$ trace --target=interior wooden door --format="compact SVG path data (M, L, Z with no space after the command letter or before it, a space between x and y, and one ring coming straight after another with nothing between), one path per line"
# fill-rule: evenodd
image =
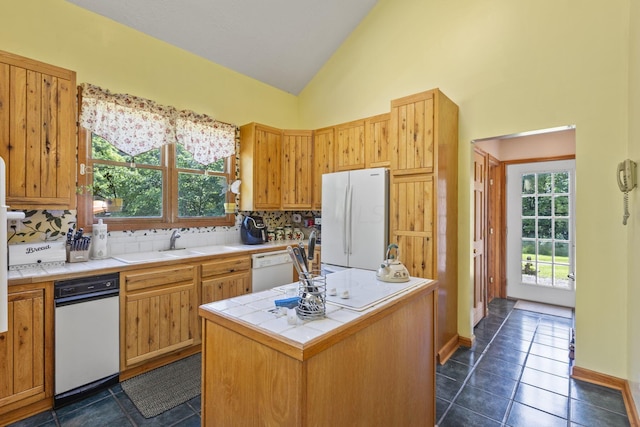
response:
M474 230L473 253L474 279L473 314L473 324L476 325L486 314L486 306L487 302L486 291L486 259L485 255L486 219L486 201L485 197L486 183L486 157L483 152L474 149Z
M506 297L506 291L503 291L502 283L504 282L501 272L502 259L500 250L502 239L502 206L501 202L502 186L502 169L499 160L488 154L488 163L487 198L487 249L486 253L487 275L487 304L497 297Z

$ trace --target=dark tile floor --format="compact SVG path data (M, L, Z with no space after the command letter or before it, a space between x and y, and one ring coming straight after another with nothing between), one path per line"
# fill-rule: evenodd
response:
M521 427L584 426L629 426L621 393L615 390L571 379L568 352L572 320L513 309L515 302L497 299L489 304L489 315L475 327L476 341L473 348L460 348L446 364L437 367L436 390L437 420L440 427L454 426L458 427L503 426ZM144 419L120 387L116 385L82 401L53 411L47 411L12 425L11 427L60 426L163 426L200 426L200 396L152 419Z
M46 411L32 417L10 425L10 427L33 427L37 426L50 427L58 426L69 427L101 427L146 426L169 427L173 426L188 427L197 427L201 426L200 407L200 395L181 405L150 419L145 419L131 401L119 384L83 400L63 407L57 410Z
M489 315L475 327L476 340L472 348L461 348L443 365L437 367L436 382L436 407L437 419L439 427L458 426L542 426L546 427L561 426L630 426L621 392L570 378L569 345L573 323L570 319L514 309L515 301L496 299L489 304Z

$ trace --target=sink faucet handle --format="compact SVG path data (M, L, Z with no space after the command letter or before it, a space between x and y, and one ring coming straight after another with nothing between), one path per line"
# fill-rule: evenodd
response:
M178 229L174 230L173 231L170 238L170 245L169 249L171 250L175 249L175 241L176 239L181 237L181 236Z

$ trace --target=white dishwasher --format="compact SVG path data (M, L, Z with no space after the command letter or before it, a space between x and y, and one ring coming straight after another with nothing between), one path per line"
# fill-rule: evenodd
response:
M115 273L91 277L58 281L54 283L55 321L55 387L54 404L55 408L77 401L106 387L119 382L119 275Z
M282 285L292 283L298 279L293 277L293 266L291 258L289 254L285 249L280 251L268 252L252 255L252 288L253 292L258 292Z

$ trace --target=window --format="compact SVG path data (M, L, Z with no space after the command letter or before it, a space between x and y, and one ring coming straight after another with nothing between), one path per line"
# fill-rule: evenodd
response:
M113 230L200 226L233 225L235 216L225 213L224 205L232 195L226 190L234 178L235 156L230 156L203 167L181 144L169 144L132 157L123 152L98 135L82 130L85 140L86 162L80 171L78 216L80 225L85 228L101 219Z
M570 176L568 171L559 172L530 173L522 175L521 180L522 213L521 211L522 231L521 245L522 251L522 283L568 289L572 289L572 282L567 278L571 270L570 257Z
M160 105L153 101L126 94L114 94L95 86L83 82L79 91L82 97L80 120L79 174L78 221L80 226L88 227L100 218L114 230L227 225L234 225L234 214L225 214L224 203L235 201L227 190L235 175L235 147L237 143L237 129L234 125L219 122L208 116Z

